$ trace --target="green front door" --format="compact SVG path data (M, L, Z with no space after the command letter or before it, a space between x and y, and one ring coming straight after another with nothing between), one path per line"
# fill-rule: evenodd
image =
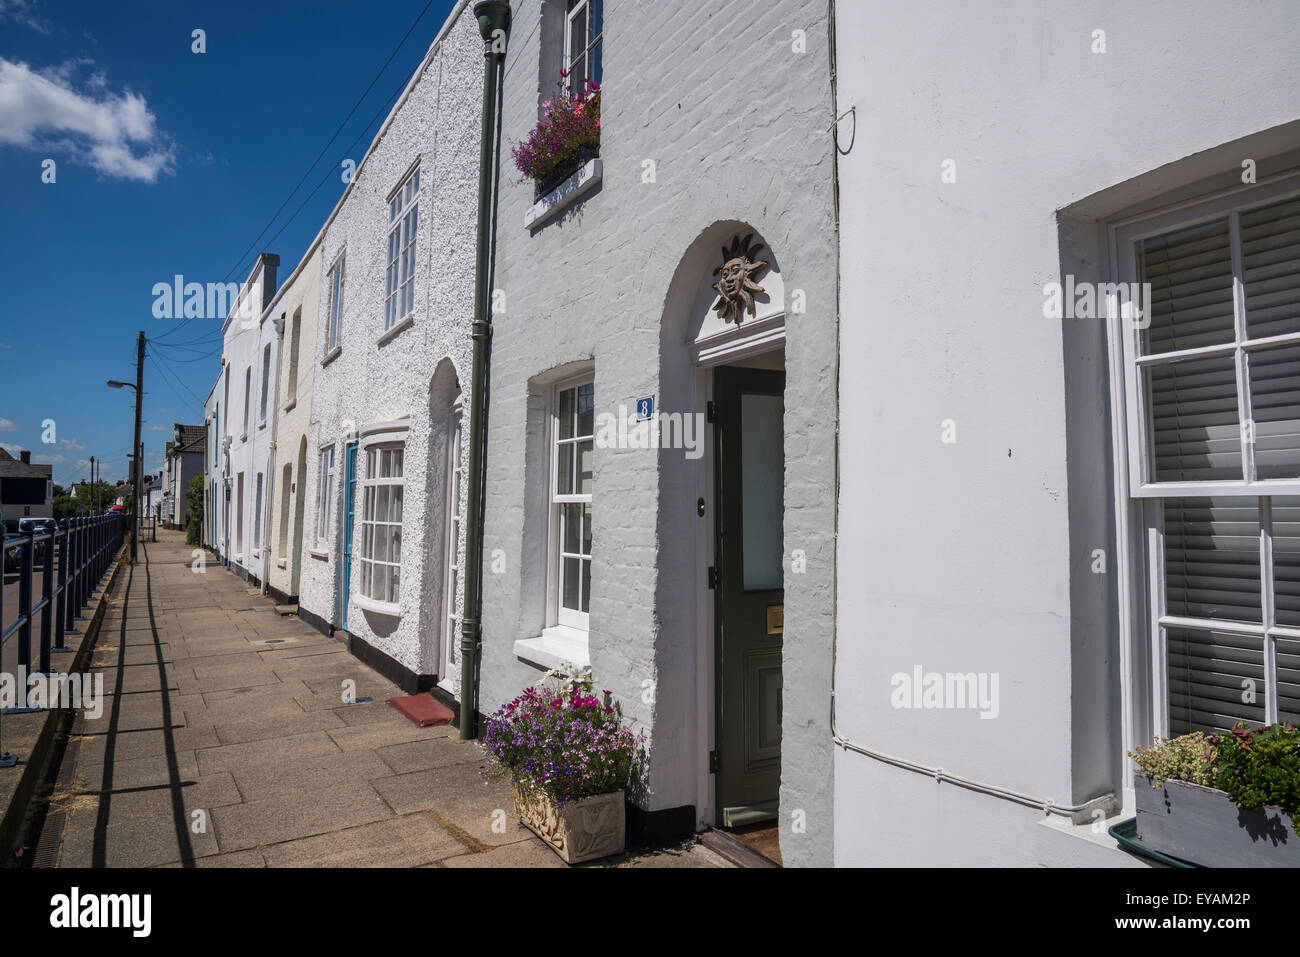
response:
M712 579L715 587L717 740L714 764L720 825L733 827L773 818L777 814L780 779L783 601L783 372L723 367L714 372L716 563Z

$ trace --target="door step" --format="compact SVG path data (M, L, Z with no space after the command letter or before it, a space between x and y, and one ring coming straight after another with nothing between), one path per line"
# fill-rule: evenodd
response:
M419 727L440 726L450 724L455 716L453 712L435 699L428 692L415 695L391 698L389 703Z
M275 611L282 616L296 615L298 612L298 605L296 604L291 604L275 605Z
M757 852L726 832L715 829L709 829L697 835L699 842L740 868L780 868L781 865Z

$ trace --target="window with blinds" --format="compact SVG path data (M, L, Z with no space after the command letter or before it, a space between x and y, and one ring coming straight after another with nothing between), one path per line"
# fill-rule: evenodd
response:
M1288 197L1261 205L1226 209L1209 221L1136 241L1134 251L1139 281L1150 284L1150 311L1130 342L1134 372L1129 381L1140 390L1128 400L1140 412L1137 472L1151 534L1148 567L1165 695L1161 727L1169 735L1230 729L1236 721L1300 723L1300 472L1300 198Z

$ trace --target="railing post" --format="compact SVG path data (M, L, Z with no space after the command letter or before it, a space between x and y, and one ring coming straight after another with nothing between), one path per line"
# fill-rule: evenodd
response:
M68 544L71 533L71 520L68 527L60 530L59 537L58 571L56 583L54 635L58 643L50 649L52 654L68 653L73 650L67 646L65 636L72 632L65 630L69 623L65 616L67 605L66 597L68 578Z
M0 768L7 768L15 766L18 759L14 753L3 750L2 744L3 738L0 733ZM3 558L10 549L0 549L0 623L4 622L3 601L4 590L3 585ZM3 715L3 709L0 707L0 715ZM2 719L0 719L0 729L2 729Z
M42 613L39 665L40 673L47 675L51 672L50 663L50 653L52 642L54 603L54 553L56 541L56 531L48 531L49 539L45 545L42 591L42 599L44 606Z
M86 524L87 519L79 518L77 522L76 536L74 540L75 558L74 556L75 580L72 591L73 610L73 617L78 620L83 619L82 610L85 603L83 598L84 588L84 579Z
M17 674L15 678L15 705L4 710L8 714L28 713L41 710L27 706L27 680L31 672L31 633L32 577L34 573L34 558L35 534L29 531L23 544L19 586L19 625L17 636L19 642Z

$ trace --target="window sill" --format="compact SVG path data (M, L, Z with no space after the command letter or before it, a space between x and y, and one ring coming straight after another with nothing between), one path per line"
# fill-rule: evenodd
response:
M377 341L377 346L382 346L398 336L402 332L413 325L415 317L413 312L401 320L397 322L390 328L381 335Z
M603 170L602 160L598 157L591 160L560 185L534 204L526 213L524 219L524 227L530 230L538 227L570 205L601 181Z
M351 597L351 602L363 609L374 613L396 618L400 618L402 614L401 606L397 603L385 602L372 599L358 593Z
M317 559L328 561L331 556L327 550L315 548L309 549L309 554L313 557Z
M515 640L514 653L519 659L547 670L566 664L581 668L590 666L588 638L587 633L565 626L555 626L544 630L540 637Z
M247 441L248 436L247 432L242 432L240 436L240 441L243 442Z
M282 408L282 413L289 413L297 406L296 397L290 399Z
M327 366L337 358L342 352L341 346L334 346L321 360L320 365L323 367Z
M283 569L287 568L287 558L276 558L276 564L278 568Z
M259 423L258 427L259 431L266 428L267 423L265 419Z

